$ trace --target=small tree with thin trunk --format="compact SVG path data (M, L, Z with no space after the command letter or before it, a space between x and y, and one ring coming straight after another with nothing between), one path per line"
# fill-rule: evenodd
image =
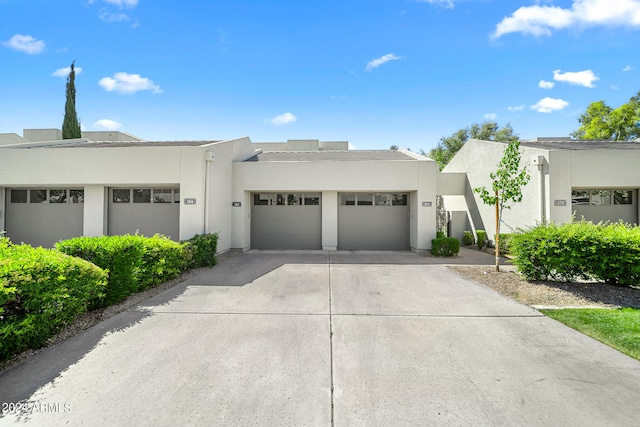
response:
M495 250L495 260L496 272L499 272L500 244L500 226L504 209L510 209L513 205L522 201L523 196L521 189L531 180L525 166L520 170L521 153L519 149L519 141L516 139L510 142L505 150L502 158L495 172L490 173L490 177L492 181L492 186L493 194L488 191L485 187L474 188L474 192L478 193L484 204L495 205L496 219Z
M70 68L70 72L67 78L66 89L66 94L65 113L62 126L62 139L68 139L81 138L81 129L76 110L75 70L74 67L75 61L72 61Z

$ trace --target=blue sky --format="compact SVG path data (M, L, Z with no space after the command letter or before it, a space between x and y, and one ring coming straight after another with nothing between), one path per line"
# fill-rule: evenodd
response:
M592 101L603 100L616 107L640 91L640 0L501 1L497 0L390 0L377 2L354 0L279 1L229 0L204 1L126 0L0 0L0 132L22 133L22 128L61 128L65 98L65 67L76 60L77 111L85 130L116 129L150 140L215 140L246 136L257 142L296 139L347 140L358 149L383 149L393 145L426 151L462 127L492 119L503 125L510 123L522 139L540 136L566 136L578 126L577 118Z

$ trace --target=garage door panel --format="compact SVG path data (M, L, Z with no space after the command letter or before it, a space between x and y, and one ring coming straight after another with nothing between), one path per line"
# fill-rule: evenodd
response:
M297 205L284 205L280 206L268 205L253 205L252 209L251 224L251 248L256 249L291 249L312 250L321 249L322 245L321 225L322 221L320 205L301 206Z
M108 235L138 234L148 236L159 234L165 235L175 241L179 240L179 219L180 209L178 189L165 188L159 189L140 188L128 189L116 188L110 190L109 196L108 229Z
M6 198L6 235L15 243L26 243L34 246L53 247L56 241L82 236L83 231L83 203L12 203L11 189L7 189Z
M409 240L409 206L339 206L338 225L338 249L343 250L406 250L410 249Z

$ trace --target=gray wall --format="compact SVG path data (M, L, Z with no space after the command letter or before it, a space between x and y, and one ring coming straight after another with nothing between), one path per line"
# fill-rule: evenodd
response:
M580 220L583 216L585 220L597 223L601 221L606 222L604 221L616 222L620 220L632 224L638 224L638 208L637 203L634 199L634 204L628 205L607 205L603 206L599 205L574 205L573 209L575 213L575 219Z

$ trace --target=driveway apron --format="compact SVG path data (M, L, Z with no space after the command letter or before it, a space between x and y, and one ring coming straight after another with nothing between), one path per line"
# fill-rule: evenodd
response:
M300 252L250 251L207 271L54 347L45 350L0 374L0 401L5 403L0 426L9 425L246 425L274 426L433 425L635 425L640 415L640 363L452 271L428 258L405 252ZM6 404L23 402L19 411L10 409Z

